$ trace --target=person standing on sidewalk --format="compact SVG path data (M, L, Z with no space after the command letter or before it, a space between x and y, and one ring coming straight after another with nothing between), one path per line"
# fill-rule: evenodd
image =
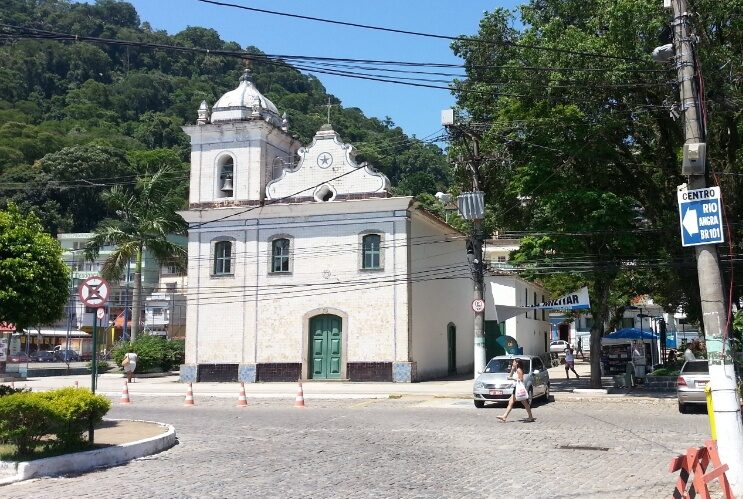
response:
M585 357L584 355L582 341L582 337L580 337L578 338L577 347L577 351L581 356L583 361L584 360L585 362Z
M574 368L575 360L574 353L572 347L568 346L565 350L565 364L566 378L569 379L569 371L572 370L578 380L581 377L577 373Z

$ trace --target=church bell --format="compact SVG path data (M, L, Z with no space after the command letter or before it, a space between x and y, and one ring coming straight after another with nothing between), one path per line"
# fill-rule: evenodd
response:
M232 176L226 176L223 181L223 184L221 188L221 191L226 192L232 192L233 190Z

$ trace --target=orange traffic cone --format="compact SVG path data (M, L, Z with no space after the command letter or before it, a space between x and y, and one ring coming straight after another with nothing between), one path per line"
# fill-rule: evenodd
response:
M194 406L194 400L192 388L192 383L189 383L184 405L189 406Z
M248 405L244 386L244 382L240 382L240 391L238 400L237 407L247 407Z
M303 394L303 390L302 386L301 379L298 380L299 386L298 384L298 389L294 405L294 407L304 408L305 404Z
M124 381L124 386L122 391L120 403L123 404L130 404L129 394L128 389L128 385L126 381ZM77 381L76 384L77 386Z

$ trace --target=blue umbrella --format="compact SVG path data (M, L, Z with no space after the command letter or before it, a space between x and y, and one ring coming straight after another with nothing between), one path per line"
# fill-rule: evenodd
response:
M505 335L496 337L496 343L504 349L507 354L519 354L519 347L517 341L513 337Z

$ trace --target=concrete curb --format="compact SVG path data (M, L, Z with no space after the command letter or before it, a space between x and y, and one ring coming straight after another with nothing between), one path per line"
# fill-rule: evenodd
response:
M119 465L134 459L158 453L172 447L176 442L176 435L175 428L170 424L148 421L132 420L136 421L157 424L168 429L165 433L152 437L133 442L87 451L24 462L0 462L0 470L7 472L15 469L15 476L0 479L0 485L8 484L37 477L48 476L53 476L90 471L97 468ZM122 421L114 419L109 421Z

